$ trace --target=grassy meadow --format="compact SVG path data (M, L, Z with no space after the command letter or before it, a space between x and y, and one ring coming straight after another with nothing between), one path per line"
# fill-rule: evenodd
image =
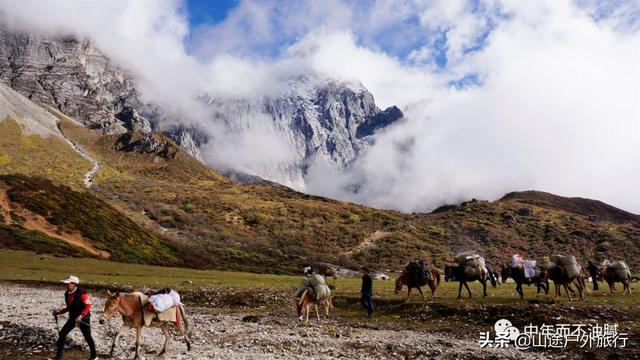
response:
M62 257L15 250L0 250L0 281L32 281L56 283L70 274L78 275L84 284L113 288L140 287L145 286L154 288L167 287L186 290L203 288L266 289L282 290L296 287L300 281L300 276L264 274L231 271L203 270L120 263L87 258ZM570 304L567 298L556 299L552 296L536 295L534 286L524 287L525 298L521 300L516 295L513 282L499 285L495 288L488 287L488 298L482 298L482 288L479 282L469 284L474 297L470 300L463 288L463 299L457 300L458 283L442 281L437 290L435 299L430 299L430 290L424 288L428 303L494 305L544 303ZM595 292L591 291L591 284L587 283L588 289L584 302L572 301L571 306L609 305L624 309L630 307L637 307L640 300L637 283L632 283L632 296L619 294L620 285L617 294L610 294L603 282L600 291ZM334 296L352 298L359 296L360 278L338 278L334 286L333 278L327 281L334 288ZM395 295L393 279L388 281L374 281L375 298L384 302L393 302L400 301L406 292L406 287L401 295ZM422 302L418 294L414 292L411 299L412 304Z

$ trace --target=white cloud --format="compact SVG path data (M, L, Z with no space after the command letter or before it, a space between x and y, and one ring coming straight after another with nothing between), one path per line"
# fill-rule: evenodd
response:
M552 1L524 7L512 2L511 19L503 22L493 31L485 48L467 58L458 66L450 70L450 74L480 73L486 81L482 87L464 91L439 92L427 107L409 113L409 121L381 137L370 151L358 161L353 171L343 175L342 183L348 184L354 179L367 181L355 195L342 192L335 188L326 188L319 182L310 185L321 193L333 194L382 207L394 207L409 211L433 208L441 203L474 197L494 199L511 190L536 189L567 195L596 198L636 212L640 211L640 116L639 107L640 76L637 34L619 33L604 25L595 23L582 12L566 3ZM400 151L398 144L411 144L408 150Z

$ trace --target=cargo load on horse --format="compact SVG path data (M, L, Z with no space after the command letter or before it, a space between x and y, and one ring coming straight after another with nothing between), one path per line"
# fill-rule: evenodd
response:
M623 285L623 294L628 293L630 294L630 287L631 275L630 270L627 264L623 260L617 261L613 261L605 260L599 270L600 276L606 281L609 286L611 293L615 293L615 282L621 282Z
M405 270L406 274L410 277L411 281L415 283L421 283L425 282L429 279L431 275L425 265L425 262L422 260L412 260L406 265Z
M464 269L465 274L469 277L477 276L478 277L484 276L489 273L486 267L484 258L475 251L472 250L459 253L454 257L455 262Z
M523 269L524 275L526 279L533 279L536 275L537 260L524 259L526 258L520 254L515 254L512 256L511 267L514 268L519 268Z
M536 295L540 293L540 290L544 290L547 295L549 286L546 274L536 268L537 261L533 260L527 260L522 254L514 254L511 259L511 264L505 264L500 272L504 283L508 278L512 278L516 284L516 292L519 294L520 298L524 298L524 293L522 285L535 285L537 289Z
M497 284L496 276L486 267L484 258L475 251L472 250L459 253L454 257L455 266L449 265L445 265L445 281L455 280L460 282L458 293L458 298L460 298L463 285L467 290L470 298L471 296L471 292L468 286L467 282L474 281L478 281L482 283L483 287L483 296L487 297L486 286L486 282L490 281L492 286L495 288Z
M611 270L618 278L630 278L631 276L630 269L628 265L622 260L616 261L612 261L606 260L602 263L604 267Z
M152 307L153 308L149 307L149 310L156 312L163 312L172 308L176 306L182 305L180 296L175 290L166 288L152 293L152 294L149 298L149 302Z
M304 276L300 286L296 291L295 297L300 298L305 290L308 290L312 295L316 303L318 303L323 300L331 296L331 291L329 287L326 283L324 276L316 273L311 272Z
M550 261L563 269L568 278L574 278L579 276L581 272L581 267L576 260L575 256L571 255L566 256L562 255L553 255L550 257Z

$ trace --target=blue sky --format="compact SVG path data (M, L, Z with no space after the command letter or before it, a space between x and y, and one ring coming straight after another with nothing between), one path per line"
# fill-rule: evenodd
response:
M191 27L195 27L201 25L210 25L215 24L223 20L227 16L228 12L238 4L238 0L216 0L212 1L208 0L188 0L186 3L186 8L188 15L189 22Z
M390 21L383 20L380 24L372 24L370 14L382 2L370 1L327 2L326 9L318 10L312 2L260 1L221 0L217 1L195 0L186 0L185 7L191 31L187 40L187 48L197 56L205 57L225 52L243 56L276 58L282 55L282 50L295 43L308 32L315 29L325 27L349 30L354 34L359 45L393 56L402 62L414 65L430 64L434 71L441 71L451 64L452 59L447 53L451 47L448 43L449 32L455 25L448 23L426 25L416 4L399 6L395 3L390 3L389 15L392 15ZM487 38L495 26L495 21L501 17L499 9L488 9L477 0L468 0L464 6L468 13L483 19L483 24L470 42L460 49L462 54L471 53L482 49ZM309 17L308 24L288 25L305 16ZM236 38L234 44L225 43L224 38ZM333 20L344 15L349 12L347 20ZM305 14L310 8L316 14ZM239 31L244 36L236 36ZM264 20L268 25L261 24Z

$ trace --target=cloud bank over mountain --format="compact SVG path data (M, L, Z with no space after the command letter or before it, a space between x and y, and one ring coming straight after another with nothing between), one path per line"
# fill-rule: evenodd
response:
M397 104L405 114L405 119L375 137L375 143L346 169L336 168L321 159L310 162L303 191L404 211L423 211L473 197L494 199L511 190L536 189L564 195L596 198L637 213L640 209L640 9L632 2L564 1L376 1L372 2L340 1L316 2L240 1L221 22L192 26L184 2L166 0L125 2L3 1L2 20L12 28L89 37L111 58L134 74L144 98L162 104L188 124L197 124L220 139L224 130L210 118L210 110L198 99L204 94L221 98L260 97L286 92L289 77L304 74L314 79L330 78L363 83L381 108ZM215 166L233 156L234 162L248 166L267 168L287 159L291 148L269 130L268 120L256 116L251 138L229 139L203 151L207 162Z

